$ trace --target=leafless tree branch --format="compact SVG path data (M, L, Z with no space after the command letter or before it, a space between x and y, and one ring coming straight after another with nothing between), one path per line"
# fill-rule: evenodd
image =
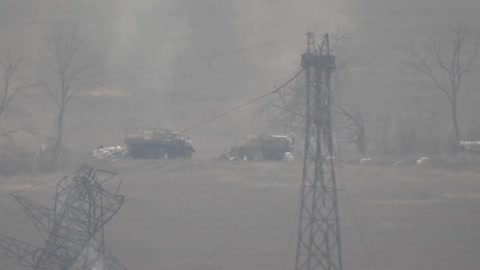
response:
M458 24L451 32L453 40L450 49L442 43L435 42L432 40L430 44L424 48L427 54L422 56L416 51L412 49L411 56L412 60L410 64L417 72L427 77L432 81L436 88L446 95L450 104L452 111L452 119L454 128L456 143L460 140L459 130L457 116L457 97L464 74L471 71L473 64L477 58L480 42L479 35L467 27ZM435 73L435 69L443 71L446 75L448 83L439 81L440 76ZM442 47L450 50L450 57L446 56L442 51ZM465 49L470 42L473 50L470 54ZM434 63L429 62L428 52L433 56ZM470 55L467 57L464 55Z
M93 58L90 52L90 45L86 37L82 36L79 31L77 25L66 23L56 25L51 37L48 41L50 46L52 58L52 70L56 78L54 88L47 87L47 91L56 105L58 110L56 122L56 133L52 151L51 169L55 168L63 140L64 131L64 117L70 102L82 85L77 80L92 66Z

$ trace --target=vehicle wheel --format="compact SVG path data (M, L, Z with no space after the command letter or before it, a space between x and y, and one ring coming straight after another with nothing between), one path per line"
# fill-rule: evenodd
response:
M158 159L166 159L167 157L166 158L166 153L167 153L164 147L158 147L157 149L157 153Z
M177 157L175 152L173 151L167 151L167 158L170 159L175 159Z

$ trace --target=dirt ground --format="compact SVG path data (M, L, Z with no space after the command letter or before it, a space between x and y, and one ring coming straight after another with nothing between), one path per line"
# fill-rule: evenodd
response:
M137 161L124 160L101 166L118 171L123 182L121 191L134 200L127 202L105 230L108 248L131 270L153 270L157 269L176 270L240 270L249 269L276 270L293 269L299 203L300 163L287 163L282 169L280 163L256 163L244 162L234 163L210 161ZM480 263L480 215L478 210L480 201L480 175L467 172L456 172L413 167L396 168L390 167L346 166L339 177L341 226L345 269L366 270L402 270L406 269L439 270L477 270ZM29 176L6 179L0 184L0 232L37 244L42 241L19 207L14 205L3 211L11 198L1 195L59 177L52 175L39 180ZM53 205L54 188L53 183L23 191L22 195L48 205ZM7 259L0 257L0 270L21 269L13 267Z

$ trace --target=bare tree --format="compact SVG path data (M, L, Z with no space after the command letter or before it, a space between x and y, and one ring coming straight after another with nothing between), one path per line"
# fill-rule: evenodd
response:
M398 118L396 124L396 132L392 135L395 135L393 139L396 146L396 151L398 154L405 155L412 154L418 151L422 148L419 142L419 129L415 123L419 120L414 117L407 117L405 118Z
M354 143L360 154L364 154L367 152L368 142L367 138L365 118L358 105L354 106L348 106L345 104L341 103L339 98L336 98L334 104L334 112L336 117L338 129L337 133L343 134L346 140L345 143Z
M24 62L21 57L15 55L9 50L0 60L1 84L2 82L0 97L0 117L3 117L4 114L12 101L17 94L23 89L29 87L21 84L19 76L24 66Z
M452 39L450 44L441 43L432 41L423 48L423 53L412 50L412 58L409 64L413 67L415 71L429 78L438 90L442 92L447 98L451 108L451 114L455 139L455 143L460 142L460 132L457 114L458 114L458 94L461 88L461 83L464 75L472 70L473 64L477 57L480 41L478 33L465 26L458 25L450 32Z
M391 139L392 127L391 122L392 124L392 118L389 111L379 113L376 117L372 132L374 152L378 153L376 154L387 155L392 154L393 150Z
M26 63L23 58L11 50L7 50L0 58L0 119L5 120L5 115L12 102L22 91L35 86L32 84L27 84L21 76L24 74ZM10 129L5 130L4 126L0 126L1 131L0 136L8 136L21 130L23 130L22 128Z
M305 116L304 113L305 100L304 90L299 80L297 79L292 87L287 90L276 92L276 95L272 97L270 101L260 106L256 109L255 116L263 117L267 123L267 128L286 133L294 131L299 132L302 130Z
M51 86L47 85L46 88L57 108L56 125L55 134L53 138L52 155L50 166L51 169L55 169L64 138L64 126L65 114L69 105L71 100L80 89L85 86L80 79L84 75L88 68L92 66L93 62L93 56L90 52L91 47L86 37L81 35L77 26L78 25L66 23L61 25L56 25L48 42L51 60L51 66L54 73L54 80Z

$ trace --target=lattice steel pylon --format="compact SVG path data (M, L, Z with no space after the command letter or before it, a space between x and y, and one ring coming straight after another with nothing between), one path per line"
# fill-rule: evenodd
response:
M121 207L125 200L124 196L109 192L103 188L94 168L84 165L74 177L65 176L57 185L54 209L52 210L18 195L13 196L24 209L27 214L34 222L35 227L46 236L45 245L41 248L19 241L7 236L0 235L0 253L12 259L21 265L36 270L127 270L110 252L105 249L104 238L104 225L111 220Z
M302 64L306 74L306 125L303 169L302 174L300 216L298 229L297 250L295 264L295 270L343 270L336 181L335 175L331 109L332 96L331 89L331 75L335 68L335 58L330 52L329 35L325 34L321 46L316 45L314 33L307 33L307 52L302 55Z

